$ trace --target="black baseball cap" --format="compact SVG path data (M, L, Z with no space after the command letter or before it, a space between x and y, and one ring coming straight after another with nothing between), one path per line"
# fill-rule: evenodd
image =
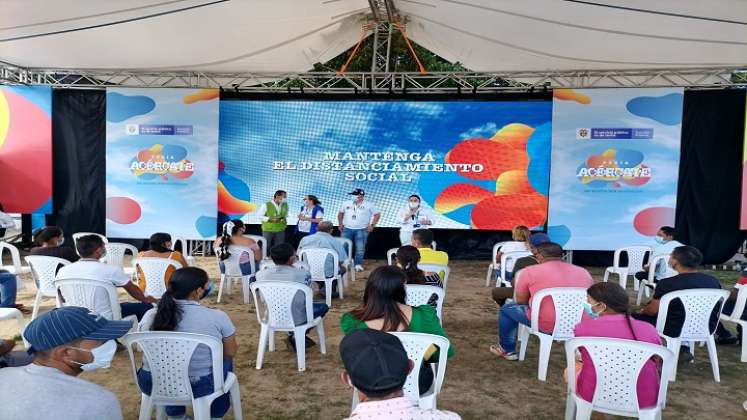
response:
M348 194L350 195L359 196L363 196L365 195L365 191L363 189L357 188Z
M344 337L340 344L340 354L345 368L354 386L368 396L375 398L385 396L403 388L410 369L409 361L407 353L399 339L394 335L377 330L366 328L352 332Z

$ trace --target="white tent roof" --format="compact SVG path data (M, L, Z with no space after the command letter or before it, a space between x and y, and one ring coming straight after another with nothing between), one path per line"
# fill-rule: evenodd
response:
M365 15L370 12L368 0L148 0L111 1L61 0L3 0L0 15L0 60L29 68L195 70L218 72L304 71L345 51L359 40ZM747 0L587 0L393 0L402 18L406 19L409 38L450 61L459 61L469 69L485 71L630 69L639 68L731 67L747 65Z

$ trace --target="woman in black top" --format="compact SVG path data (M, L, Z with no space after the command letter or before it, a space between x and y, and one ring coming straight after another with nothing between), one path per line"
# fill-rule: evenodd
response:
M70 247L66 246L62 246L64 242L64 234L62 229L56 226L47 226L37 231L34 236L34 242L38 245L30 250L30 254L35 255L48 256L61 258L75 263L79 258L75 251Z

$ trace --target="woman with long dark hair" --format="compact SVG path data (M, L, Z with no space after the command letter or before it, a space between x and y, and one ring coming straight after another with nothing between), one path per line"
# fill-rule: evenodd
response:
M64 240L64 232L59 226L46 226L33 231L33 240L36 245L30 251L30 255L35 255L50 256L60 258L73 262L78 261L79 257L75 251L70 246L63 246Z
M252 252L242 252L239 258L239 263L242 275L248 275L253 272L252 265L260 262L262 258L262 253L257 242L250 238L244 236L246 229L245 225L240 219L235 219L224 223L222 227L221 234L214 242L214 248L219 260L219 266L221 273L225 273L225 265L224 261L231 256L229 249L231 245L239 246L247 249Z
M438 273L427 274L417 267L420 260L420 255L419 251L416 247L409 245L403 245L397 251L396 258L397 264L407 274L407 284L415 284L435 286L443 288L443 283ZM437 303L438 296L433 294L427 303L435 308Z
M233 359L237 352L236 329L227 314L222 311L205 307L200 304L200 300L209 293L211 286L207 273L198 267L187 267L176 270L173 274L166 291L158 302L158 306L145 314L139 326L139 331L171 331L209 335L222 340L224 376L233 369ZM213 390L212 361L209 348L204 345L198 345L190 361L188 373L195 398L211 394ZM229 393L225 393L211 404L211 418L222 418L230 407ZM152 388L152 379L148 365L144 362L142 368L138 370L138 383L143 392L149 395ZM166 414L170 417L184 416L185 406L166 406Z
M611 282L600 282L589 287L587 291L587 299L584 303L585 310L592 318L580 322L575 328L574 332L576 337L601 337L616 338L646 342L660 345L661 341L655 327L648 323L634 319L630 315L630 307L629 298L626 292L619 284ZM657 402L659 385L659 377L655 360L648 360L644 366L638 379L637 385L639 406L643 408L655 406ZM581 361L576 366L577 383L576 388L578 395L588 402L592 401L596 384L596 374L591 359L585 349L581 348Z
M346 334L355 330L369 328L388 332L403 331L433 334L448 338L442 327L434 309L429 305L423 305L415 307L410 306L405 303L406 293L404 285L407 281L407 276L403 270L394 266L382 266L373 270L369 276L365 289L362 304L350 312L343 315L341 321L341 330ZM433 382L433 373L429 366L424 364L420 369L419 386L421 393L427 392ZM437 353L433 351L426 355L426 360L435 362L439 359ZM454 354L454 348L450 346L448 352L449 358Z
M153 233L149 239L149 249L145 251L141 251L137 257L152 257L172 259L180 263L182 267L188 267L189 265L186 260L180 252L173 250L172 238L169 233ZM146 289L146 275L138 268L137 276L138 278L138 287L145 292ZM164 276L164 282L167 287L171 277L175 270L174 266L169 266Z

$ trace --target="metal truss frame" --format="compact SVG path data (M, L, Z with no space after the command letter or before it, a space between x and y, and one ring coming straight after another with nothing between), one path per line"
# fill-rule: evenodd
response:
M200 88L220 88L245 92L372 93L477 93L562 88L643 87L669 87L712 88L747 87L747 64L739 67L622 70L531 71L483 72L437 72L422 74L415 72L356 72L352 73L318 72L295 73L291 72L234 72L169 71L25 68L0 62L0 84L22 84L47 85L59 88L105 88L111 86L127 87Z

